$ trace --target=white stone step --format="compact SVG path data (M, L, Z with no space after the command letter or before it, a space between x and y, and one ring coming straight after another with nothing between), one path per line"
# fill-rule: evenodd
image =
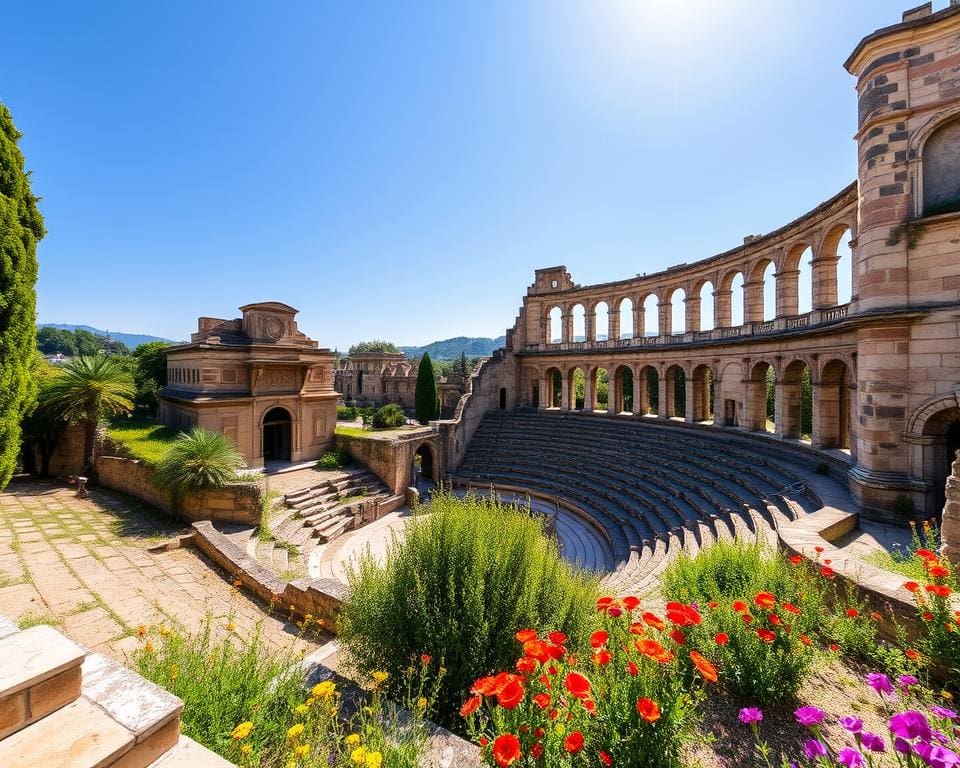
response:
M176 745L156 761L150 764L149 768L236 768L233 764L186 736L181 736Z

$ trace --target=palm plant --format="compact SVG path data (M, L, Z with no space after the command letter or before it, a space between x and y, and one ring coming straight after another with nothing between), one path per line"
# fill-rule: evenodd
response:
M50 384L42 407L64 420L82 425L84 437L84 464L81 472L90 476L95 476L96 431L100 421L108 416L125 414L132 410L135 389L132 377L117 360L99 355L87 357L81 356L64 365L59 374Z
M160 487L170 491L177 505L184 494L210 489L221 488L236 478L237 470L245 466L244 458L236 451L231 441L222 434L195 427L190 432L180 435L173 443L157 467L154 482Z

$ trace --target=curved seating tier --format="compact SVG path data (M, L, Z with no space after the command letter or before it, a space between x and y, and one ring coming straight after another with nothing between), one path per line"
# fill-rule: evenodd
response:
M773 539L776 526L821 507L819 500L801 478L813 468L814 458L790 457L782 450L767 451L732 435L713 436L675 426L617 421L588 416L531 413L489 414L483 418L453 479L476 484L519 486L569 500L591 516L608 535L618 568L604 578L607 588L621 593L641 593L651 587L671 556L682 549L691 553L717 539L745 536Z

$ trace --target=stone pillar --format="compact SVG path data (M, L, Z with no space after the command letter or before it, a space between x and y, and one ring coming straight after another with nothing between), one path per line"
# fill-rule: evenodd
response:
M585 332L585 341L596 341L596 321L595 308L590 312L585 314L584 320ZM574 340L572 336L570 340Z
M634 366L634 387L633 410L633 415L646 415L649 410L649 392L648 383L644 366Z
M835 385L825 385L817 383L812 386L813 396L812 400L813 424L812 445L816 448L839 448L841 432L840 417L841 412L839 387Z
M619 412L619 404L621 393L621 386L617 376L613 367L608 367L608 393L607 414L615 414Z
M758 380L745 380L745 397L743 425L749 431L766 431L766 379L762 375Z
M797 439L801 438L801 385L799 378L795 381L778 380L775 385L775 413L776 431L778 435L784 438Z
M659 418L667 418L668 411L667 410L667 394L668 388L665 375L658 375L658 409L657 414Z
M800 270L779 271L776 275L776 314L777 318L797 315L799 306L798 299Z
M672 334L672 303L668 301L658 303L658 322L659 326L658 335L663 336Z
M732 290L716 290L714 293L714 326L716 329L723 328L730 328L732 320Z
M541 373L539 380L538 389L538 410L547 410L549 398L547 384L547 377Z
M744 306L744 323L763 322L764 309L763 305L764 301L763 291L764 283L762 280L746 283L744 286L745 308Z
M591 413L595 410L594 395L594 378L590 373L589 368L585 370L584 383L584 404L583 411L587 413Z
M837 305L837 265L839 258L835 255L825 255L812 260L812 306L814 310L831 308Z
M571 410L570 402L571 396L569 382L569 377L561 375L561 408L563 411L567 411Z
M619 340L620 336L620 313L611 309L608 313L608 339L613 340Z
M645 314L643 306L634 304L633 313L633 334L634 338L643 338L645 335Z
M698 402L697 398L698 394L693 375L691 374L685 378L685 409L684 418L686 422L690 423L694 422L695 404ZM702 391L702 384L700 388Z
M687 333L694 333L700 331L701 322L701 300L699 294L694 296L693 295L685 297L685 327Z
M562 341L565 342L570 342L574 340L573 315L572 311L562 315L563 328Z
M941 529L942 546L941 551L943 556L956 565L960 560L960 459L953 461L951 475L947 478L945 491L946 501L942 514Z

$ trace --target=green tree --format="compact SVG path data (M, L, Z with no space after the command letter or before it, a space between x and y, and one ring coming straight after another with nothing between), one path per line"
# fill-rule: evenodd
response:
M66 425L65 421L44 407L52 383L59 374L58 370L46 362L38 353L34 363L33 375L38 384L38 398L34 408L24 418L21 425L22 439L22 461L24 470L32 474L48 475L50 461Z
M375 339L375 340L360 342L353 345L349 349L348 353L350 356L357 354L378 352L389 353L399 353L399 350L394 343L387 341Z
M77 329L74 331L75 343L78 355L86 357L92 357L101 354L103 347L99 337L89 331L82 329Z
M245 462L230 440L221 433L208 431L195 426L189 433L181 434L173 443L157 467L154 481L158 486L171 492L177 507L184 495L210 489L221 488L236 478L237 470L244 466Z
M420 363L415 388L415 413L418 421L425 425L437 417L438 410L436 381L432 363L428 353L424 353Z
M382 429L389 428L394 428L402 426L406 423L406 417L400 406L396 404L388 404L381 407L374 412L371 421L374 428Z
M104 355L129 355L131 350L123 343L108 336L95 335L100 347Z
M44 402L44 408L65 421L80 424L84 432L84 464L81 472L95 478L96 431L101 421L108 416L128 413L133 407L132 399L135 392L132 376L116 358L95 357L78 357L62 367L60 374L52 382Z
M70 331L46 326L37 329L37 347L39 351L47 355L58 354L69 356L75 356L77 352L75 335Z
M6 106L0 103L0 490L6 487L15 468L20 451L22 420L35 402L37 385L30 373L36 350L36 283L38 272L36 245L45 235L43 219L37 207L38 198L33 195L23 156L16 144L21 137Z
M157 341L139 345L133 352L133 357L136 362L136 370L134 374L134 380L136 388L135 403L138 408L155 415L158 407L158 393L167 383L167 370L166 353L168 348L173 345L166 342Z

